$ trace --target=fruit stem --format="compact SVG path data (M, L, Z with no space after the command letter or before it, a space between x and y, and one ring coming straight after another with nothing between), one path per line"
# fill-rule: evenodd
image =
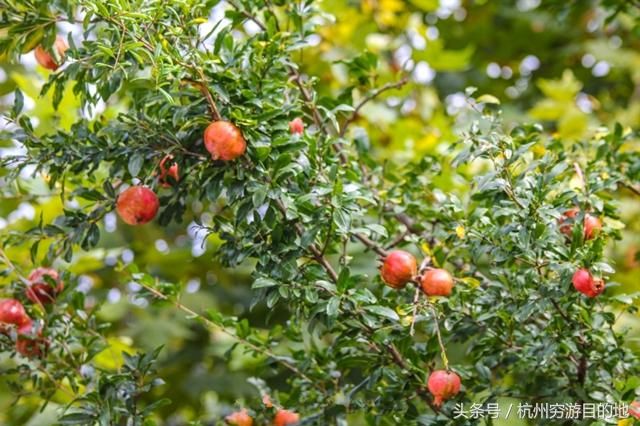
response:
M427 296L427 302L431 310L434 317L434 321L436 333L441 352L441 357L445 370L449 371L449 365L445 347L442 338L440 330L438 318L438 314L433 304L429 301Z
M410 329L410 336L414 336L415 332L415 323L416 319L417 311L421 289L419 285L416 285L416 289L414 294L413 303L412 317Z

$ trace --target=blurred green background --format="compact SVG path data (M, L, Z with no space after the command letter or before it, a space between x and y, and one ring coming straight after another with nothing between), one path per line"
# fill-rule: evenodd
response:
M619 122L624 126L637 128L640 123L640 11L633 7L612 17L618 3L606 8L589 1L494 0L490 1L432 0L325 0L320 5L336 19L322 26L313 43L296 58L306 74L318 76L317 89L322 96L335 97L349 83L344 60L370 50L384 58L377 71L382 82L403 69L410 73L412 83L365 107L357 124L367 129L373 153L379 158L406 161L447 149L456 139L456 131L468 125L464 115L466 86L478 87L478 93L495 96L504 110L506 123L538 121L570 143L598 132L599 127ZM211 306L225 314L247 318L254 327L286 326L286 312L269 311L263 303L251 308L250 264L232 270L220 268L215 255L218 242L214 236L204 239L194 222L160 228L150 225L143 228L127 227L111 212L103 223L99 249L77 253L67 270L77 279L70 284L100 306L100 319L112 324L107 331L112 347L98 356L101 367L114 368L121 364L121 350L164 348L160 362L160 375L169 385L158 388L154 397L168 397L174 402L161 413L167 424L183 424L189 420L217 419L241 398L256 398L257 390L246 380L256 374L259 362L235 350L229 363L223 356L233 343L223 335L212 334L169 306L149 306L147 300L137 296L141 287L124 279L118 268L132 262L167 281L181 283L183 303L199 312ZM124 106L116 99L96 111L83 111L69 89L57 111L53 110L50 96L39 97L39 91L49 73L36 65L33 53L26 53L18 65L0 57L0 111L11 108L16 87L25 93L25 110L37 120L37 131L44 133L69 126L79 114L108 119ZM7 171L0 169L0 233L7 235L32 228L43 217L45 224L54 220L66 206L46 186L46 175L25 173L19 181L2 180ZM608 247L618 273L612 278L621 285L613 291L628 292L640 291L640 220L640 198L622 191L618 200L622 217L608 225L623 227L623 239ZM39 401L13 406L14 394L0 379L0 424L50 425L57 405L69 402L62 393L40 414ZM640 317L622 316L618 327L630 329L630 344L640 351ZM25 270L32 268L28 247L13 247L6 253ZM200 31L207 32L224 16L224 2L215 7ZM214 214L195 199L186 217L205 217ZM60 22L59 34L72 33L80 43L81 29ZM21 152L15 142L2 142L0 156ZM273 388L285 388L284 377L266 377ZM361 266L373 274L374 263ZM11 125L0 118L0 127ZM8 278L0 277L0 283L8 284Z

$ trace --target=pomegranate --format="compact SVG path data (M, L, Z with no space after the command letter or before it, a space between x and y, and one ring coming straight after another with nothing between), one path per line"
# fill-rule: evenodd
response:
M597 296L603 292L605 288L605 284L603 280L599 278L594 278L591 274L587 269L582 268L577 270L574 274L572 278L572 282L575 289L588 297L592 298Z
M568 210L564 213L562 218L558 220L560 227L560 232L567 236L571 236L573 227L572 224L573 221L579 212L579 208L575 207Z
M274 418L274 423L273 421L274 426L284 426L293 425L299 422L300 416L295 412L283 409L279 409Z
M241 426L253 426L253 421L252 417L248 414L246 409L235 412L225 417L225 421L230 425Z
M628 410L629 415L639 420L640 420L640 401L637 400L630 403Z
M273 406L272 400L268 394L264 394L262 397L262 401L265 407L270 408L274 407Z
M41 46L37 46L34 51L34 54L37 62L43 67L50 70L55 71L60 65L63 61L63 57L65 53L68 48L68 46L64 38L60 36L57 36L54 44L54 48L59 58L60 62L56 60L51 53L50 53Z
M31 320L18 328L18 336L16 342L16 351L27 358L40 357L45 353L48 347L48 341L42 337L42 328L39 328L34 332L33 324Z
M584 236L585 240L589 240L597 236L602 228L602 223L600 219L587 213L585 216L583 228L584 228Z
M160 185L165 188L171 187L172 182L179 182L179 167L177 163L172 161L174 157L171 155L167 155L159 162L159 167L160 171L159 178ZM167 162L171 161L170 165L167 169ZM167 179L169 176L172 180Z
M303 134L304 132L304 123L300 117L297 117L289 123L289 126L291 134Z
M0 332L7 333L9 329L8 325L14 325L19 327L32 322L27 314L21 302L15 299L5 299L0 301Z
M453 279L449 272L443 269L438 269L436 268L425 271L421 278L421 288L428 296L448 296L451 294L454 283Z
M239 128L227 121L213 121L206 129L204 135L204 143L207 150L211 155L213 160L231 161L239 157L245 153L246 149L246 143Z
M444 401L456 395L460 391L461 381L459 376L455 372L444 370L436 370L429 375L427 386L429 391L434 397L434 405L437 407L441 406Z
M583 231L584 239L587 240L594 238L598 234L602 227L602 224L600 219L586 212L583 222ZM560 231L567 236L571 236L573 231L573 227L572 223L567 223L568 221L573 222L580 211L576 206L564 213L562 218L559 221L560 227Z
M60 280L58 272L52 268L40 267L32 271L29 276L28 279L30 283L26 290L26 297L34 303L45 304L54 302L57 296L64 288L64 283ZM50 277L57 284L54 288L44 277L46 276Z
M395 289L401 289L405 287L408 282L412 280L417 273L417 262L415 258L412 254L402 250L394 250L388 254L384 261L380 270L381 276L384 282L389 286Z
M159 209L159 200L155 193L149 188L142 186L134 186L127 189L120 194L117 200L116 209L118 213L124 222L130 225L139 225L148 223L155 217Z

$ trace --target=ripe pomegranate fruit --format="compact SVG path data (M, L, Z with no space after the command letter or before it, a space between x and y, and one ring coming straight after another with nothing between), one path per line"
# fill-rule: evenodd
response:
M640 401L637 400L630 403L628 411L630 416L631 416L639 420L640 420Z
M46 353L49 343L46 339L42 338L42 328L39 328L34 332L32 320L29 320L29 322L23 325L18 328L18 336L16 342L16 348L17 352L24 356L29 358L40 357Z
M594 278L590 272L586 269L582 268L577 270L574 274L572 278L572 282L575 289L588 297L592 298L597 296L603 292L605 288L605 284L603 280L599 278Z
M584 239L587 240L594 238L598 234L602 227L602 224L600 219L587 213L584 215L583 226ZM560 231L567 236L571 236L573 231L573 227L572 223L567 223L568 221L573 222L580 211L576 206L574 208L567 210L559 221L560 227Z
M300 117L297 117L289 123L289 126L291 134L303 134L304 130L304 123Z
M265 407L270 408L274 407L273 406L272 400L268 394L264 394L262 397L262 403L263 403Z
M395 289L403 289L409 281L417 274L417 262L415 258L412 254L402 250L394 250L388 254L384 261L380 270L381 276L384 282L389 286Z
M293 425L300 421L300 416L295 412L283 409L279 409L274 418L274 423L273 421L274 426L284 426Z
M448 296L451 294L454 282L452 277L447 270L435 268L436 269L430 269L424 272L421 278L421 288L428 296Z
M0 332L7 333L9 329L8 325L14 325L19 327L32 322L27 314L21 302L15 299L4 299L0 301Z
M206 129L204 135L204 143L207 150L211 155L213 160L231 161L239 157L245 153L246 149L246 143L239 128L227 121L213 121Z
M53 47L58 55L61 63L58 63L55 57L41 46L37 46L34 51L35 57L37 62L43 67L50 70L55 71L60 65L63 61L63 57L65 53L68 48L68 46L64 38L60 36L57 36Z
M429 375L427 386L429 391L434 397L434 405L437 407L441 406L444 401L456 395L460 391L461 381L459 376L455 372L443 370L436 370Z
M149 188L142 186L134 186L127 189L120 194L117 200L116 209L118 213L124 222L130 225L141 225L150 222L157 214L159 207L159 200L155 193Z
M170 161L174 159L173 155L167 155L160 161L159 166L160 171L159 178L159 182L162 187L167 188L171 186L173 181L179 181L179 167L177 163ZM170 162L170 165L167 169L167 162ZM174 180L172 181L166 178L170 177Z
M246 409L235 412L225 417L225 421L230 425L241 426L253 426L253 421L252 417L248 414Z
M600 219L587 213L585 216L583 228L584 228L584 236L585 240L589 240L597 236L602 228L602 223Z
M45 304L54 302L57 296L64 288L64 283L60 280L58 272L52 268L40 267L32 271L29 276L28 279L30 283L26 290L26 297L34 303ZM54 288L44 277L46 276L50 277L57 284Z

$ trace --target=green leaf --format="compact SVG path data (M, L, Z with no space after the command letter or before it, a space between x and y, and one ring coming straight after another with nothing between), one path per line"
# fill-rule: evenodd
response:
M140 154L138 153L134 153L130 158L128 164L128 170L131 176L133 177L137 177L141 170L144 161L144 157Z
M340 298L338 297L331 297L327 303L326 308L326 314L331 318L333 318L337 316L339 310L340 304Z
M271 279L262 277L255 280L252 285L252 289L268 288L269 287L277 286L278 284L277 282Z
M370 312L379 316L384 317L393 321L399 321L400 319L398 314L393 310L387 307L379 305L372 305L370 306L365 306L364 309Z

